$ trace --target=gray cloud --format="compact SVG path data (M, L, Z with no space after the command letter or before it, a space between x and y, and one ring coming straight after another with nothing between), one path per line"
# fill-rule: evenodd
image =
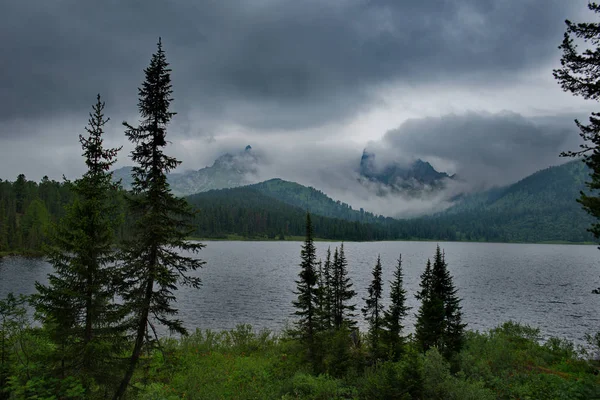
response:
M385 163L390 160L411 162L418 158L429 160L440 169L445 169L457 174L461 179L478 188L511 183L542 168L562 162L559 158L559 152L577 148L579 142L576 128L572 122L573 118L563 117L528 119L514 112L505 111L500 113L471 112L459 115L448 115L440 117L409 120L396 129L387 132L381 141L370 145Z
M399 81L410 84L456 82L473 85L505 84L517 74L555 58L564 27L562 21L584 5L582 1L544 0L519 1L463 0L433 2L380 0L306 1L263 0L250 2L242 1L174 0L170 1L108 0L104 2L23 0L0 0L0 50L3 56L0 66L0 123L20 119L41 119L58 115L85 115L95 93L101 92L117 119L134 115L138 85L158 36L163 36L168 57L172 64L176 101L173 107L182 114L196 113L210 131L213 121L227 121L259 129L298 129L346 118L373 105L370 88ZM0 127L0 137L10 136L12 132L3 123Z

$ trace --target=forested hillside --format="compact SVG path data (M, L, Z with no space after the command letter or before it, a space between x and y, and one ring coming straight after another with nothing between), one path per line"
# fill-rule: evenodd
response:
M280 179L271 179L271 180L248 186L268 196L310 212L310 213L327 217L343 219L349 221L355 221L369 223L381 223L390 222L391 218L376 215L363 209L357 210L353 209L350 205L342 202L333 200L321 191L311 187L307 187L294 182L285 181Z
M219 238L234 234L250 238L271 238L303 235L305 228L306 209L299 207L292 206L262 193L251 186L231 189L215 190L186 197L188 201L198 212L195 223L197 236L207 238ZM396 238L397 234L382 224L367 224L315 215L313 219L313 227L316 236L322 238L345 240L383 240Z
M510 186L470 196L461 201L455 206L440 214L421 219L423 223L429 222L444 226L455 232L457 240L537 241L571 241L578 242L591 241L593 236L585 230L590 226L592 219L576 201L581 190L587 190L585 183L588 178L588 169L581 161L577 160L571 162L539 171Z
M292 182L276 179L245 187L210 191L186 197L190 204L199 211L194 220L195 236L205 238L225 238L231 235L259 239L303 236L306 210L313 214L315 237L338 240L451 240L524 242L562 241L573 242L591 242L593 237L586 230L592 220L576 201L580 190L584 189L588 170L579 160L562 165L542 170L508 187L495 189L465 197L443 213L409 220L397 220L380 216L362 210L354 210L347 204L331 199L321 191ZM73 201L69 184L44 179L39 183L30 181L21 174L15 182L0 181L0 252L13 251L39 251L50 226L65 214L64 207ZM123 237L130 225L126 216L126 223L119 228L118 237Z

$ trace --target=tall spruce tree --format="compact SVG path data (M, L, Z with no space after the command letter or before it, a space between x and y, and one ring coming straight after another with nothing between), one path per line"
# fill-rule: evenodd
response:
M172 89L169 66L160 38L155 52L152 56L149 67L144 70L145 79L139 91L138 107L141 119L137 127L124 122L126 136L135 146L130 156L136 164L132 171L132 196L128 198L129 207L134 220L134 238L125 244L122 254L122 278L120 293L130 314L129 325L133 329L134 343L127 370L114 399L122 398L130 382L144 346L153 342L151 338L157 323L164 325L171 331L183 334L187 333L180 320L176 318L177 310L173 305L178 284L189 285L196 288L200 287L200 278L191 274L204 264L200 259L188 256L187 252L198 252L205 245L185 240L193 230L190 224L193 214L186 201L173 195L167 182L166 174L178 166L181 162L165 154L163 150L167 143L167 127L175 113L170 111Z
M600 101L600 70L598 66L600 62L600 22L591 22L575 23L565 20L567 26L562 43L559 47L563 52L561 59L561 68L553 70L553 75L564 91L580 96L587 100ZM591 169L590 180L586 183L590 193L581 192L578 201L586 211L596 219L589 229L596 239L600 239L600 196L598 192L600 188L600 112L592 112L589 118L589 123L585 124L576 119L575 123L579 130L583 143L578 151L566 151L560 155L570 157L583 157L583 161ZM589 10L596 14L600 14L600 4L591 1L588 5ZM576 39L584 44L585 50L579 52ZM600 294L600 288L594 290L595 294Z
M348 328L353 330L356 326L355 313L356 305L351 303L351 301L357 293L352 289L353 285L348 275L347 266L347 262L344 251L344 246L342 242L338 252L337 246L334 252L332 281L333 291L333 323L335 329Z
M333 282L333 269L330 246L327 250L325 261L323 264L319 286L319 298L321 302L320 307L320 326L322 330L326 331L331 329L333 325L333 311L334 307Z
M312 225L309 212L306 215L306 234L304 243L301 250L301 260L299 278L296 282L297 288L296 292L298 299L292 303L296 309L295 314L299 318L296 322L297 331L302 342L307 346L308 358L311 362L314 361L315 353L315 334L317 330L318 320L318 290L317 286L318 280L318 276L316 268L316 249L314 245L313 237Z
M462 308L460 304L461 300L457 295L457 290L454 286L445 258L445 254L438 245L436 251L432 272L433 283L432 287L433 291L442 299L444 306L444 319L441 352L448 357L460 351L462 347L464 339L464 330L467 325L462 322Z
M108 384L115 379L114 355L119 350L122 336L120 326L121 315L115 302L112 284L115 273L114 263L116 259L114 233L121 220L119 212L111 201L118 188L112 182L112 173L108 170L114 164L118 149L105 148L103 144L104 127L108 120L104 118L103 112L105 105L98 96L86 128L87 137L79 136L88 171L72 185L76 199L56 228L50 243L46 248L48 259L54 268L54 273L50 275L48 287L36 282L38 294L34 299L38 315L51 332L57 346L56 357L60 362L60 375L80 376L86 383L90 378L101 384Z
M444 255L437 245L433 266L428 259L425 271L421 276L421 289L416 296L421 302L415 328L417 341L423 352L436 345L441 353L448 357L460 350L463 342L464 330L467 324L462 323L462 315L460 301L457 295L457 291L454 287L451 276L448 270Z
M384 308L382 302L383 291L382 268L380 255L378 255L377 261L372 271L373 278L368 288L368 297L364 299L366 304L362 312L369 326L368 334L371 349L371 353L374 359L379 359L383 357L380 344L382 338L383 328L383 318Z
M440 299L434 297L432 289L433 282L431 261L428 258L424 272L421 274L420 289L415 296L421 303L416 317L415 330L415 339L421 349L425 351L431 347L437 345L438 338L441 336L443 319L443 304Z
M410 309L406 304L406 291L403 286L402 256L400 254L395 272L394 273L394 279L390 283L390 304L387 310L384 311L383 324L384 332L383 339L387 351L391 353L393 359L398 359L402 352L402 348L404 341L402 334L404 328L403 321Z

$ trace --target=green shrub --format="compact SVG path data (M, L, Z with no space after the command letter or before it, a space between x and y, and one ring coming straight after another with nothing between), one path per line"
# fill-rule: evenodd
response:
M324 400L358 399L356 391L354 389L344 386L341 381L337 380L326 375L315 376L305 373L296 373L284 389L283 399Z

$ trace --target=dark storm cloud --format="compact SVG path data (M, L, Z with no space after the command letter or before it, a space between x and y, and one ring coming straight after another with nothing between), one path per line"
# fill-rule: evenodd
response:
M494 114L470 112L462 115L447 115L440 117L408 120L397 129L387 132L380 142L371 143L370 148L373 152L380 154L380 162L399 161L411 162L418 158L430 160L442 170L449 169L457 174L465 182L479 189L483 186L492 186L512 183L538 170L567 160L558 158L561 151L577 149L579 142L576 128L569 117L536 120L526 118L514 112L503 112Z
M118 118L135 112L137 89L158 36L163 36L168 57L172 64L177 112L199 113L208 120L225 120L257 128L301 128L347 117L371 105L370 88L398 81L409 84L459 82L477 85L503 82L522 71L555 58L564 27L563 20L586 4L582 1L546 0L496 0L394 1L373 0L299 1L268 0L246 1L173 0L169 1L113 0L94 2L75 0L0 0L0 118L0 122L18 119L42 119L51 115L72 115L87 112L96 92L101 92ZM0 135L12 134L4 129Z

